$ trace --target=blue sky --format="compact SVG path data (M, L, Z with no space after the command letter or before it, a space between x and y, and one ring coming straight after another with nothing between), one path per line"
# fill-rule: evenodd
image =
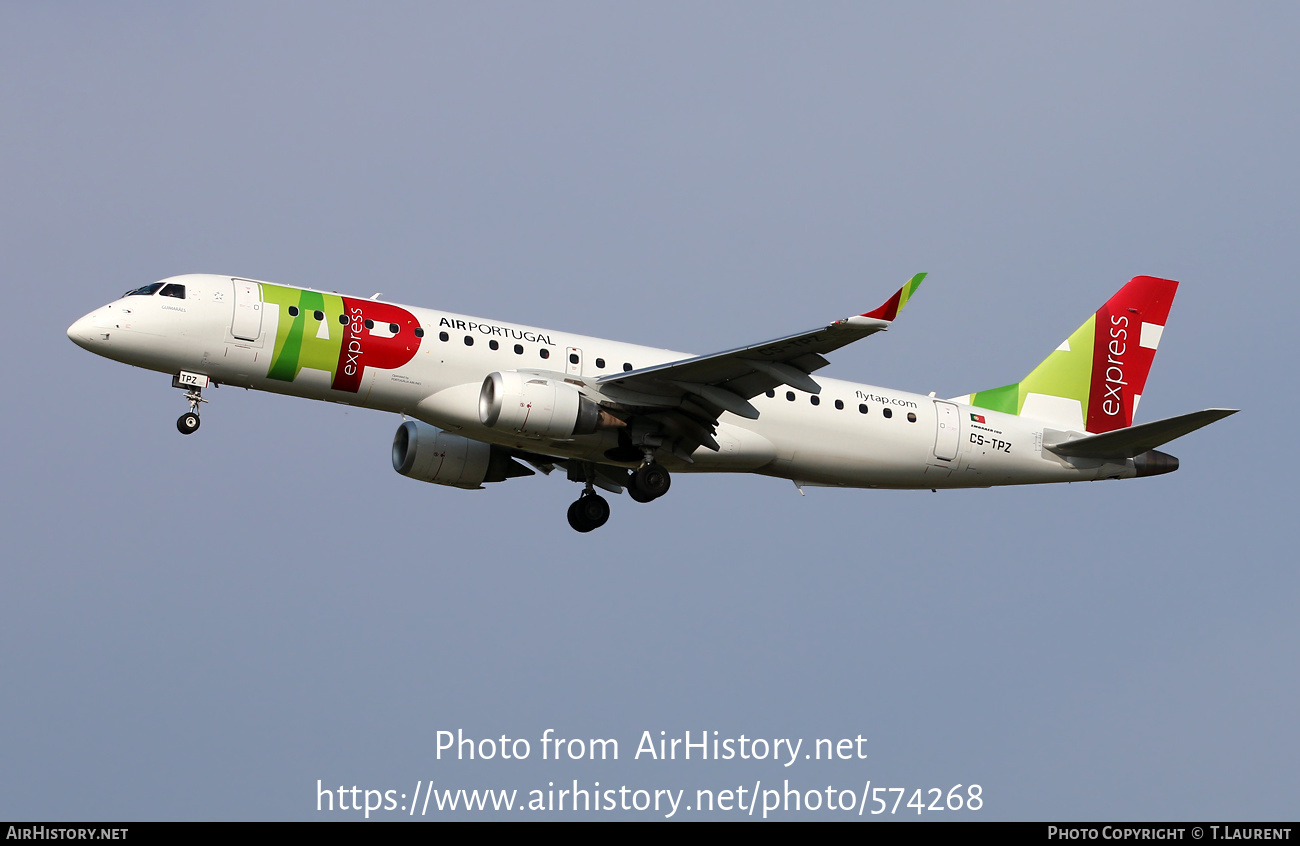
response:
M353 819L317 812L317 783L410 792L419 779L452 788L545 789L549 783L694 790L747 786L939 788L980 783L984 819L1293 819L1300 701L1288 425L1294 419L1297 12L1285 4L416 4L7 4L0 11L0 228L10 305L1 522L8 546L0 604L1 817L40 819ZM182 439L172 425L185 403L164 377L94 358L66 341L66 325L129 288L183 272L229 273L701 353L773 337L873 307L917 270L931 275L894 329L834 354L826 375L949 397L1018 380L1129 278L1144 273L1182 281L1138 418L1228 406L1243 412L1174 444L1179 473L1131 482L957 492L807 491L764 477L676 477L670 496L643 508L618 497L606 528L579 536L563 520L577 487L558 478L517 479L474 493L419 484L391 472L388 454L396 417L227 388L210 393L201 433ZM866 761L649 761L631 756L643 732L689 732L738 738L869 738ZM438 761L437 731L531 739L527 761ZM565 737L618 738L619 761L540 761L545 729Z

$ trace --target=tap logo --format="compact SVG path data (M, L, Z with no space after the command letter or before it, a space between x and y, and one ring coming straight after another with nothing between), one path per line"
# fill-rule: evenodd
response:
M293 382L304 367L331 373L333 390L359 393L366 367L395 370L413 360L422 339L415 333L420 324L411 313L396 305L262 283L263 301L278 309L279 318L268 378Z

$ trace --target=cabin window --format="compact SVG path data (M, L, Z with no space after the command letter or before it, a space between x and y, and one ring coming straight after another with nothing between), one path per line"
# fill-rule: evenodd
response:
M575 364L575 365L579 363L579 356L575 353L571 353L569 356L569 360L570 364Z
M499 350L499 342L495 340L489 340L489 346L491 350Z
M601 369L605 368L605 360L602 358L597 358L595 362L597 368Z
M389 326L390 333L393 335L397 335L400 330L400 326L395 323L390 323Z
M811 395L810 398L811 403L813 406L817 406L820 404L820 400L819 396L815 395Z
M425 333L423 329L417 326L414 330L414 335L418 338L423 338Z
M366 329L373 329L375 324L373 320L368 318L364 320L364 325Z
M858 409L861 414L867 414L869 410L867 404L859 404Z
M474 340L472 336L466 335L464 338L464 344L467 346L473 346Z
M765 392L768 398L775 398L775 390L770 389Z
M631 371L633 368L631 364L625 362L623 365L623 371L626 372Z
M795 399L795 395L793 391L786 391L786 399L793 402Z
M916 414L910 411L907 415L908 422L915 423L917 420Z
M340 314L338 320L341 325L347 325L348 321L346 314Z
M523 346L519 344L515 344L513 349L516 354L522 355L524 351Z
M171 283L162 288L159 295L181 299L185 299L185 285Z
M444 331L439 333L439 337L440 341L445 342L449 341L449 334Z
M300 312L297 306L292 306L292 305L288 307L288 312L291 317L297 317Z
M541 348L539 352L540 352L540 357L544 359L548 359L550 354L549 350L545 348Z
M842 400L837 399L834 404L837 410L844 410L844 404Z
M887 407L882 409L882 413L885 418L892 418L892 410Z

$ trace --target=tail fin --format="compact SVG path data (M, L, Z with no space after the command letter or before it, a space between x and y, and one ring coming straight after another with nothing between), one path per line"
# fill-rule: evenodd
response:
M1100 434L1131 426L1178 284L1174 281L1139 275L1122 288L1021 382L975 393L957 400L999 412L1036 418L1070 429Z

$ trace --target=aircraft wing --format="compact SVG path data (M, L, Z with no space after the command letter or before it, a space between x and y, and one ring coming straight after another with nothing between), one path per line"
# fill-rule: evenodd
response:
M760 415L748 399L784 384L815 395L822 389L809 374L829 363L823 355L889 327L927 274L916 274L886 302L873 311L839 320L826 326L756 344L602 377L596 383L602 394L626 406L653 409L680 409L711 430L723 410L754 420ZM707 436L699 442L711 445Z

